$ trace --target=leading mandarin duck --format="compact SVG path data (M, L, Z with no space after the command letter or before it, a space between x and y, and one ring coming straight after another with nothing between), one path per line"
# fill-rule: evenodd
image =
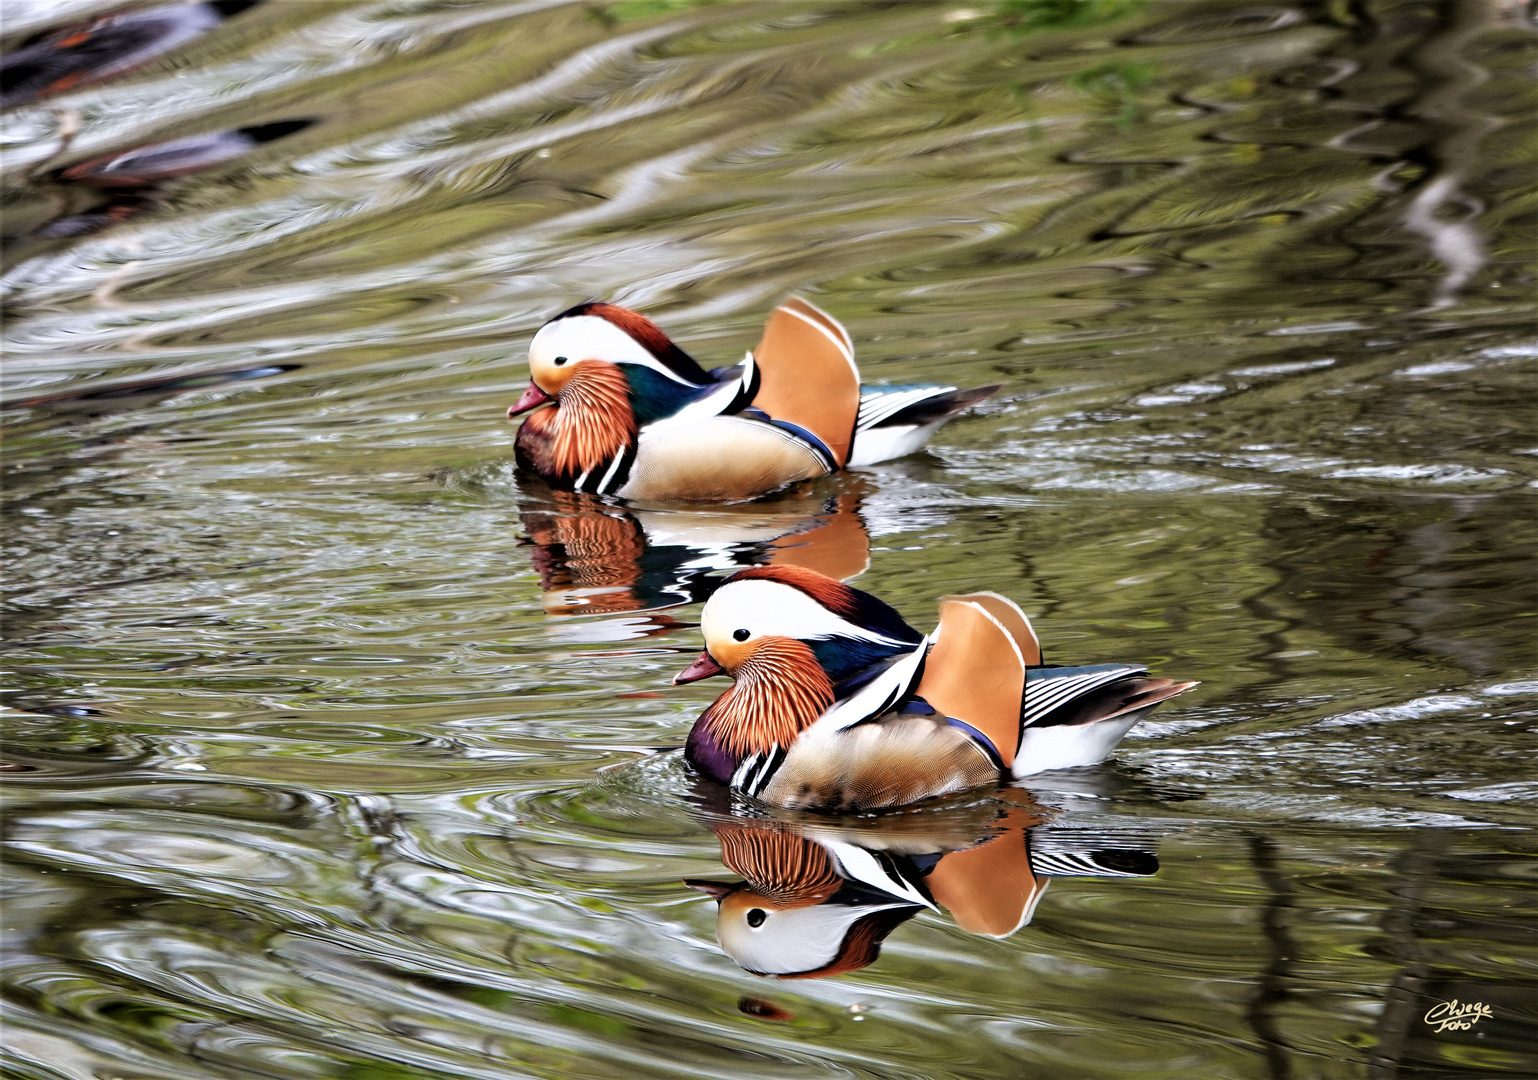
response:
M517 463L557 488L645 501L732 501L753 498L794 482L826 475L847 466L869 465L915 452L949 417L997 392L998 384L963 391L951 386L888 386L862 390L850 335L836 319L804 300L794 297L773 310L759 345L739 366L706 371L649 318L609 303L583 303L560 314L536 332L529 349L531 384L507 413L509 419L528 413L515 439Z
M707 648L674 684L726 673L735 683L700 715L687 739L686 759L705 776L764 802L786 808L836 812L886 809L1046 771L1098 763L1151 707L1198 684L1151 677L1139 665L1046 666L1028 617L1011 601L988 591L943 599L938 628L923 636L880 599L809 569L787 566L751 568L729 577L704 606L701 627Z

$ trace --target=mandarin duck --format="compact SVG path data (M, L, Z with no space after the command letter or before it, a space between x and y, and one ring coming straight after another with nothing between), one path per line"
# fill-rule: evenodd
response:
M1046 815L1021 791L1004 792L1014 802L968 830L890 830L818 828L771 820L736 819L712 823L725 865L745 879L736 883L686 878L685 884L717 900L717 937L723 951L750 973L789 979L833 976L865 967L877 959L882 942L897 927L922 911L946 911L964 932L1003 940L1028 924L1053 877L1146 877L1158 872L1158 858L1145 838L1041 826Z
M732 575L708 600L701 615L706 651L674 679L675 685L726 673L736 682L696 720L686 743L686 759L702 774L748 796L785 808L825 811L875 811L1046 771L1099 763L1149 708L1198 684L1152 677L1138 665L1047 666L1028 618L1012 601L991 592L946 597L936 630L923 636L879 598L813 571L795 567L755 567Z
M739 366L706 371L649 318L614 304L590 302L570 308L542 326L529 345L531 385L507 413L509 419L528 412L515 440L516 462L558 488L646 501L732 501L753 498L793 482L823 476L844 467L874 464L915 452L949 417L997 392L999 384L961 391L951 386L891 386L862 389L849 334L835 318L796 297L774 309L759 344Z
M120 11L51 32L0 59L0 108L7 108L128 73L167 52L203 34L262 0L204 0Z

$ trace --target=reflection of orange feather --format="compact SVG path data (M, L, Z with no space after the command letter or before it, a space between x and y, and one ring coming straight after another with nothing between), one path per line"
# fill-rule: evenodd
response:
M771 751L776 746L789 746L803 729L813 722L835 701L831 681L807 645L792 638L766 637L735 673L736 684L713 703L702 716L716 742L738 757Z
M773 825L745 825L723 822L712 826L721 844L722 860L726 866L746 879L752 891L785 908L806 906L822 902L838 890L842 880L835 871L830 857L820 845L784 828Z
M1046 886L1046 879L1037 877L1031 868L1025 831L1043 822L1042 814L1026 807L1010 807L1004 816L999 833L975 846L946 854L929 874L928 883L934 899L947 909L961 927L971 933L1005 938L1019 928Z
M815 518L817 526L802 532L792 533L773 542L767 555L768 561L777 567L795 566L814 570L835 579L849 579L865 571L869 564L869 535L858 511L860 501L858 495L846 493L839 496L835 513L830 516Z
M565 562L573 584L586 587L634 585L640 577L639 560L645 550L645 539L640 526L633 518L596 511L591 504L583 506L578 500L592 500L591 496L555 492L556 503L571 510L571 515L555 519L551 541L564 547Z
M574 476L604 466L637 438L637 430L634 415L629 403L627 381L617 366L603 361L585 360L573 365L572 376L558 394L559 406L549 424L551 463L558 474Z

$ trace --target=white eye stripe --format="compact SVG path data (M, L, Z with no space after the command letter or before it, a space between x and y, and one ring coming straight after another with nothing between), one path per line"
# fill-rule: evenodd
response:
M684 385L694 386L660 361L638 341L606 319L591 314L567 317L547 324L537 332L530 344L529 356L531 367L542 365L555 366L558 358L564 357L570 360L598 359L614 363L629 363L644 366Z
M747 628L751 636L779 636L810 640L840 637L911 646L911 644L868 629L835 614L798 589L770 580L752 579L731 583L718 590L706 604L702 614L701 627L707 643L735 640L734 631Z

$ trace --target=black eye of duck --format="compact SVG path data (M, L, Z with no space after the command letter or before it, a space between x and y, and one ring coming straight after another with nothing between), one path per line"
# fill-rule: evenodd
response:
M749 926L753 928L759 928L766 920L767 914L763 909L755 908L747 912L746 919Z
M564 356L556 356L553 362L556 366L561 366L567 363L568 358Z
M732 636L736 641L741 642L746 641L750 636L750 632L746 629L741 629L741 628L734 631Z

